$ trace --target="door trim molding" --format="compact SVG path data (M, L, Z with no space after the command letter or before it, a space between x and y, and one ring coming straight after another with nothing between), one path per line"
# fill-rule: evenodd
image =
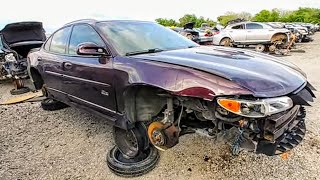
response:
M110 87L111 85L109 84L97 81L86 79L78 77L67 75L55 72L50 71L46 71L44 72L50 75L61 77L70 79L75 80L82 81L88 83L95 84L103 86Z

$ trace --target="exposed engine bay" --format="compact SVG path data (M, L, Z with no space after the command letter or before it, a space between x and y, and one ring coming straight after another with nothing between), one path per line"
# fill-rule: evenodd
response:
M46 38L44 30L42 26L42 23L38 22L22 22L18 23L14 23L6 25L0 32L0 79L22 79L28 77L27 68L27 56L31 49L41 47Z
M307 114L303 106L309 106L308 102L313 101L314 95L312 90L316 90L308 83L303 89L284 97L258 99L253 97L236 96L230 97L217 97L215 101L211 102L189 97L166 97L166 100L161 100L165 105L163 109L155 116L151 116L152 112L147 106L141 107L144 115L140 117L138 115L137 119L143 120L146 127L150 143L160 150L166 150L178 144L180 136L186 134L200 131L208 136L223 140L230 144L231 150L234 155L238 155L241 149L246 149L258 153L262 153L270 156L284 153L290 150L299 144L302 140L305 134L306 130L304 119ZM150 112L150 116L144 116ZM136 108L140 108L138 104Z

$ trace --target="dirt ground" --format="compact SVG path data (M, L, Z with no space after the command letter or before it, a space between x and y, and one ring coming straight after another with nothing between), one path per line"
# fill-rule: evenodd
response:
M111 126L107 125L104 120L96 118L89 114L74 108L68 108L53 112L43 111L40 107L40 102L26 103L8 106L0 106L0 180L23 179L99 179L123 179L109 172L105 160L107 151L114 146ZM183 136L178 145L171 149L161 153L161 160L155 169L149 173L136 179L240 179L320 179L320 102L317 98L312 107L307 107L307 133L303 142L291 152L287 160L283 160L278 156L270 157L243 151L237 158L231 155L227 146L197 134ZM316 88L320 90L320 33L314 35L315 41L310 43L299 44L298 48L306 51L306 53L294 53L290 56L281 58L296 64L307 73L309 80ZM0 101L10 97L9 92L12 84L0 84ZM320 97L319 91L315 95Z

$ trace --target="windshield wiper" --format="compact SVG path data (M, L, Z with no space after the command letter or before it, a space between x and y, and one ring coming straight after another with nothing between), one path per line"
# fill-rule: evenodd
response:
M164 50L157 48L153 48L151 49L143 50L139 51L129 52L125 54L126 56L135 55L141 54L154 53L164 51Z

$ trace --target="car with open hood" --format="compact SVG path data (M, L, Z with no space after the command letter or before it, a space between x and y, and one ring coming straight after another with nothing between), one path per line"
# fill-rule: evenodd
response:
M29 54L30 61L28 65L29 71L36 88L43 90L48 98L41 103L44 110L55 110L70 106L85 110L105 120L114 126L114 138L116 146L108 153L107 162L110 169L118 175L127 176L136 176L145 173L154 168L159 158L157 149L164 150L174 147L179 141L179 137L187 133L191 133L201 129L210 136L230 134L226 137L231 145L232 154L238 154L241 148L247 148L255 152L270 155L281 154L290 150L301 142L306 132L305 121L306 112L304 106L309 106L315 97L313 93L314 89L307 79L306 75L296 66L288 62L266 55L247 50L241 50L224 47L203 47L165 27L153 22L137 21L108 21L80 20L67 24L52 34L40 49Z
M27 68L27 56L30 50L34 48L38 48L42 45L46 38L44 29L41 22L20 22L16 23L7 24L0 32L0 80L7 79L11 79L15 80L17 87L10 92L16 94L22 93L29 89L23 87L21 79L28 77Z

